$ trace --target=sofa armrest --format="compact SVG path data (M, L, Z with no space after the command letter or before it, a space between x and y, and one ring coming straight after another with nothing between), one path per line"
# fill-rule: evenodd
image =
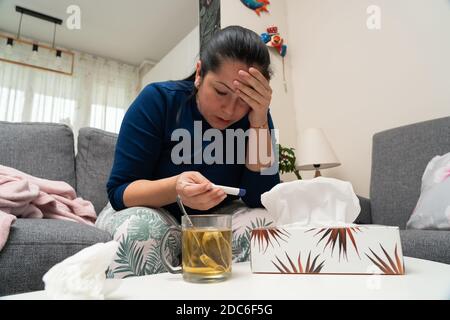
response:
M355 221L355 223L360 224L372 224L371 207L370 199L360 196L358 196L359 202L360 200L361 211L359 215Z

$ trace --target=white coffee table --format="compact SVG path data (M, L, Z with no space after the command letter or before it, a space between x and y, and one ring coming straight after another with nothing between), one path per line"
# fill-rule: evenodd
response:
M115 299L190 300L277 300L338 299L450 299L450 265L412 258L405 257L405 265L407 274L403 276L365 275L272 275L252 274L249 263L234 264L232 278L225 282L214 284L195 284L184 282L180 276L167 273L149 276L106 281L120 281L122 285L108 298ZM0 299L48 299L44 290L30 293L8 296Z

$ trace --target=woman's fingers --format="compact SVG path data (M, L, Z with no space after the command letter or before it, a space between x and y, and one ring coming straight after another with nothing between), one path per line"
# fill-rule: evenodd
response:
M256 78L251 74L245 71L241 70L239 72L240 80L245 84L251 87L252 88L261 95L263 96L269 93L266 87Z
M196 184L209 183L210 185L210 181L208 179L198 172L191 172L190 177L191 178L193 182L198 183Z
M261 84L268 92L272 93L272 90L270 86L269 82L259 70L255 68L251 67L250 69L249 67L249 73L257 79Z
M241 98L243 98L241 93L242 93L247 97L251 99L251 100L243 100L248 104L249 104L253 107L255 104L260 105L264 105L265 103L265 98L258 93L254 90L245 85L241 84L237 86L238 88L236 92Z
M250 96L245 93L239 89L236 92L243 101L249 105L252 109L258 108L261 106L260 102L254 99Z
M250 68L248 72L241 70L239 72L240 81L235 80L234 84L236 88L236 93L253 109L259 109L268 108L270 104L272 95L272 90L268 81L261 73L260 71L255 68Z
M225 192L219 188L214 188L211 182L198 172L185 172L179 176L176 187L177 191L185 205L193 209L202 210L207 210L214 207L223 201L226 197Z
M211 190L205 193L193 197L189 197L189 199L185 199L188 201L188 206L194 209L203 210L207 210L214 207L220 203L226 198L226 194L222 190L218 189L220 190Z
M272 93L272 88L271 88L269 80L266 79L258 69L252 67L250 68L249 68L248 72L244 70L240 70L238 74L241 80L252 87L263 95L271 95Z
M212 185L209 180L204 177L204 176L197 172L185 172L180 175L177 180L176 190L178 194L182 196L182 198L189 197L198 196L196 195L202 194L212 189Z
M227 196L225 193L218 193L220 194L213 195L206 200L203 204L203 210L208 210L216 206L222 202L223 201L224 201Z
M208 183L195 184L191 183L188 183L183 186L181 186L181 190L182 196L186 197L194 197L202 194L209 191L210 190L212 186Z

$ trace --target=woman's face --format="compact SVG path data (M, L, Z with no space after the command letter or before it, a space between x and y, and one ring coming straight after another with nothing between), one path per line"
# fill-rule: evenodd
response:
M216 72L208 72L205 77L200 77L201 61L197 65L196 86L198 87L197 100L198 107L201 114L212 127L218 129L223 130L240 120L247 115L250 110L249 105L242 100L235 92L236 88L233 82L239 79L238 74L239 70L247 70L250 68L243 63L225 60Z

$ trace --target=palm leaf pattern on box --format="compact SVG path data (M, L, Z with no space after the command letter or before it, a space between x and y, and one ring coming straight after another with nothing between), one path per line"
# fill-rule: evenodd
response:
M250 240L253 240L254 244L258 243L259 250L265 253L269 245L274 246L272 240L276 241L279 246L280 244L279 240L286 242L290 235L289 232L283 229L269 226L271 223L265 226L265 218L264 221L259 221L260 223L258 226L258 219L256 226L252 223L251 234Z
M309 253L306 264L302 264L301 257L301 251L299 254L297 260L297 264L295 264L289 255L285 252L286 257L289 263L283 263L276 255L275 257L277 261L272 261L272 264L283 274L316 274L320 273L325 264L325 260L320 263L316 265L317 260L320 256L320 253L314 258L311 263L311 251Z
M323 235L317 243L318 246L322 240L327 239L324 248L324 252L328 246L331 246L331 254L332 256L337 242L339 249L339 262L342 255L348 260L347 251L347 235L350 240L359 258L361 259L357 245L355 239L354 234L361 231L361 227L351 227L347 228L324 228L318 229L316 228L305 231L308 232L319 230L313 236Z
M395 262L391 257L386 251L380 243L380 246L387 260L383 260L383 258L377 255L373 250L369 248L370 251L374 257L370 257L366 252L366 255L384 274L389 275L401 275L405 274L404 265L399 256L397 250L397 244L396 244L393 257L395 258Z
M270 227L273 223L273 221L267 221L266 218L261 218L257 217L254 221L251 221L251 225L245 227L245 230L242 234L238 235L238 232L234 231L233 233L232 246L237 255L233 258L235 262L241 262L248 261L250 256L250 252L251 234L253 229Z

